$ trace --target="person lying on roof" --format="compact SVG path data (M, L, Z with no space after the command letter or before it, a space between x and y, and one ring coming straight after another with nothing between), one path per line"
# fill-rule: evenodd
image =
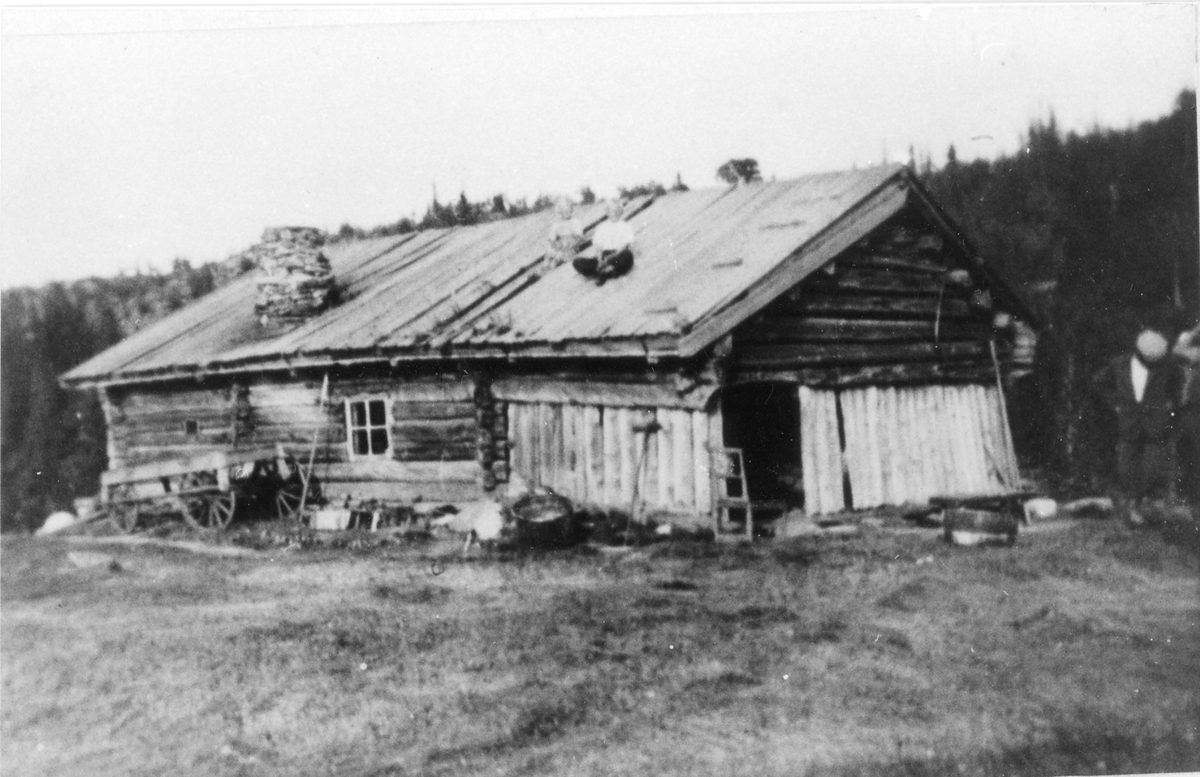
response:
M632 246L634 235L632 226L621 218L623 214L623 206L619 200L615 199L609 202L607 209L607 219L595 228L592 238L592 250L589 255L577 257L572 264L576 270L586 277L594 278L600 286L609 279L624 275L632 268L634 260Z

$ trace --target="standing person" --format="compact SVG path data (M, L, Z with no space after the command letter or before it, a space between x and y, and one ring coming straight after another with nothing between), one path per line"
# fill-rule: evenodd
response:
M576 259L573 264L576 270L587 277L596 279L597 285L601 285L609 279L621 276L632 268L634 260L632 246L635 237L632 226L622 219L624 208L619 200L614 199L608 203L606 220L595 228L592 238L592 246L595 256L582 256Z
M1200 324L1194 328L1181 334L1174 348L1174 354L1179 358L1183 371L1181 379L1178 425L1179 429L1179 485L1184 496L1196 507L1200 507Z
M1166 495L1174 481L1174 415L1177 408L1180 384L1178 366L1168 356L1169 341L1162 330L1146 326L1137 337L1134 350L1113 359L1093 377L1092 385L1102 403L1112 412L1117 434L1117 470L1116 499L1130 523L1141 524L1145 500Z

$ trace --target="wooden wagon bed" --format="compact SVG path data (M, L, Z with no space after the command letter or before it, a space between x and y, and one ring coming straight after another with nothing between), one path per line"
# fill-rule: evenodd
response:
M260 495L264 489L270 490L276 513L280 518L291 518L299 506L304 479L298 464L275 448L250 449L211 452L188 457L111 470L101 475L101 498L113 522L124 531L131 532L135 530L143 513L156 509L164 509L180 513L189 524L202 529L224 529L230 524L236 511L239 496Z

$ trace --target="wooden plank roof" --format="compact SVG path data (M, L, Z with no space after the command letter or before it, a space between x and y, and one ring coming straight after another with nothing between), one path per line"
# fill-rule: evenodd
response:
M326 249L342 291L342 302L313 319L287 329L261 326L254 313L255 277L242 277L92 358L63 376L66 385L152 380L184 375L358 362L505 356L509 357L693 355L773 298L780 283L793 285L832 256L902 207L913 180L902 166L886 166L720 189L695 190L636 200L625 210L636 234L634 270L599 287L564 265L538 279L529 273L541 257L554 214L549 211L515 219L330 245ZM577 214L588 230L604 218L601 204L581 208Z

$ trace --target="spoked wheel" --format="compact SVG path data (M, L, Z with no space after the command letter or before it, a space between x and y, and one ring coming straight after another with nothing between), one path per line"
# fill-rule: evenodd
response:
M236 507L236 496L231 492L220 492L215 474L205 472L187 474L182 480L181 484L183 515L188 524L197 529L224 529L229 525L233 518Z
M288 485L282 487L276 492L275 499L276 514L279 519L285 521L293 521L298 520L303 488Z
M208 500L208 513L209 523L212 528L223 530L232 522L236 508L236 497L233 492L219 493L211 495Z
M111 495L114 499L107 508L110 521L117 529L126 533L133 533L136 529L140 518L141 506L138 501L118 501L123 498L128 498L131 494L129 489L121 489Z

